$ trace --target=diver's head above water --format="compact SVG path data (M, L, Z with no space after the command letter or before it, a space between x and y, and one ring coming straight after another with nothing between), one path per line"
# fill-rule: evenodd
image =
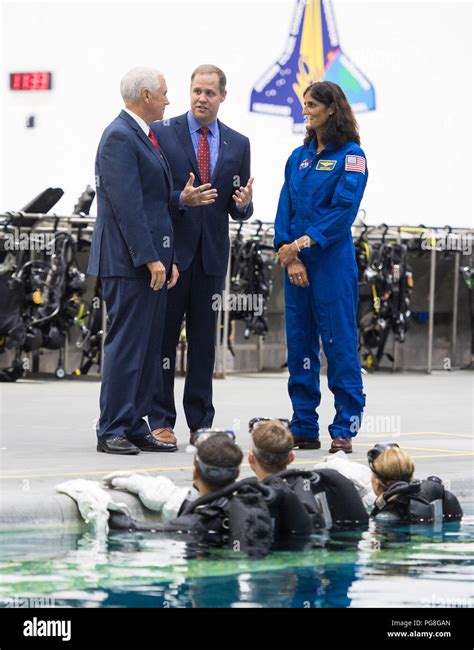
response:
M268 421L255 422L256 426L251 430L252 446L248 454L248 458L250 466L259 480L262 480L272 475L285 470L295 457L293 450L294 442L292 434L288 427L278 420L266 420Z
M393 484L400 481L406 482L410 482L413 478L415 467L414 463L411 457L395 443L388 444L377 444L373 449L369 450L367 454L369 466L372 472L371 480L374 493L378 496L382 494Z
M202 497L212 493L233 482L238 478L243 455L242 451L234 441L235 435L230 431L210 431L200 430L196 435L195 439L196 453L193 466L193 478L194 484Z

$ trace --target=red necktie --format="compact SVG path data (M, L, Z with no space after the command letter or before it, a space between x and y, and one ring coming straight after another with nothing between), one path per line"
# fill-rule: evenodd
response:
M152 143L155 148L157 149L158 153L161 153L161 150L158 142L156 139L156 138L151 129L150 128L148 136Z
M198 145L198 154L197 158L199 173L202 184L209 183L210 181L210 149L207 134L210 127L204 126L199 129L201 136Z

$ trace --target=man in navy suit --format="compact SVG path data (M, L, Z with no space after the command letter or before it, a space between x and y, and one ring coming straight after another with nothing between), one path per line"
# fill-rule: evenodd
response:
M177 446L155 439L143 417L149 414L152 395L159 381L158 372L167 293L176 283L179 276L170 211L172 184L171 172L159 144L149 129L149 123L162 118L168 101L166 81L159 71L149 68L133 68L121 80L121 92L126 107L105 130L100 141L96 158L97 218L92 241L88 272L101 278L102 292L110 321L105 342L103 371L100 398L100 418L97 425L98 451L116 454L135 454L141 451L175 451ZM182 193L183 204L196 205L213 199L215 191L209 191L210 185L194 188L188 182Z
M191 78L191 108L186 114L151 125L169 162L173 178L172 214L176 248L180 266L180 281L168 295L162 350L162 383L158 380L149 417L150 428L157 439L170 444L176 444L174 429L176 418L174 395L176 348L184 315L186 319L187 353L187 368L183 404L192 442L196 429L212 426L215 411L212 401L212 379L215 355L215 338L217 313L215 296L222 293L228 264L229 248L228 216L239 221L248 219L253 214L252 197L252 181L250 174L250 144L248 138L231 129L217 119L219 107L226 97L226 78L221 69L211 65L202 65L194 71ZM184 184L197 178L204 184L210 182L216 194L200 207L186 207L186 195L180 191Z

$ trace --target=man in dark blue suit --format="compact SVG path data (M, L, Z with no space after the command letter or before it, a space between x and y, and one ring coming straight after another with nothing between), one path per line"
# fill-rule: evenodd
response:
M149 123L162 118L168 99L166 82L161 72L148 68L134 68L121 80L121 92L126 107L103 133L96 156L97 218L92 241L88 272L101 278L102 292L110 321L106 337L100 401L100 418L97 425L98 451L117 454L135 454L141 451L175 451L177 446L155 439L143 417L150 412L152 394L159 381L158 369L167 293L177 282L179 275L174 247L174 237L170 211L172 180L168 163L149 127ZM190 182L183 190L183 200L191 205L214 199L208 187L192 188Z
M187 114L150 125L170 163L173 179L172 213L176 248L180 266L180 281L168 295L162 351L162 383L158 380L149 417L150 428L156 439L176 445L174 430L176 419L174 387L176 348L184 315L186 319L187 353L187 368L183 404L192 442L193 433L199 428L212 426L215 411L212 401L212 379L215 355L216 311L216 296L222 293L228 263L229 249L228 216L239 221L248 219L253 214L252 197L252 181L250 174L250 144L248 138L229 128L217 119L219 107L226 97L226 78L221 69L211 65L202 65L194 71L191 78L191 109ZM199 207L187 207L185 193L180 191L184 184L197 178L204 184L210 182L217 195Z

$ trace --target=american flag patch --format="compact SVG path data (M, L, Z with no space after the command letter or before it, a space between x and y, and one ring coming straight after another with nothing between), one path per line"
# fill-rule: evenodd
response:
M345 171L350 171L359 172L365 174L366 168L366 161L363 156L351 155L347 155L345 158Z

